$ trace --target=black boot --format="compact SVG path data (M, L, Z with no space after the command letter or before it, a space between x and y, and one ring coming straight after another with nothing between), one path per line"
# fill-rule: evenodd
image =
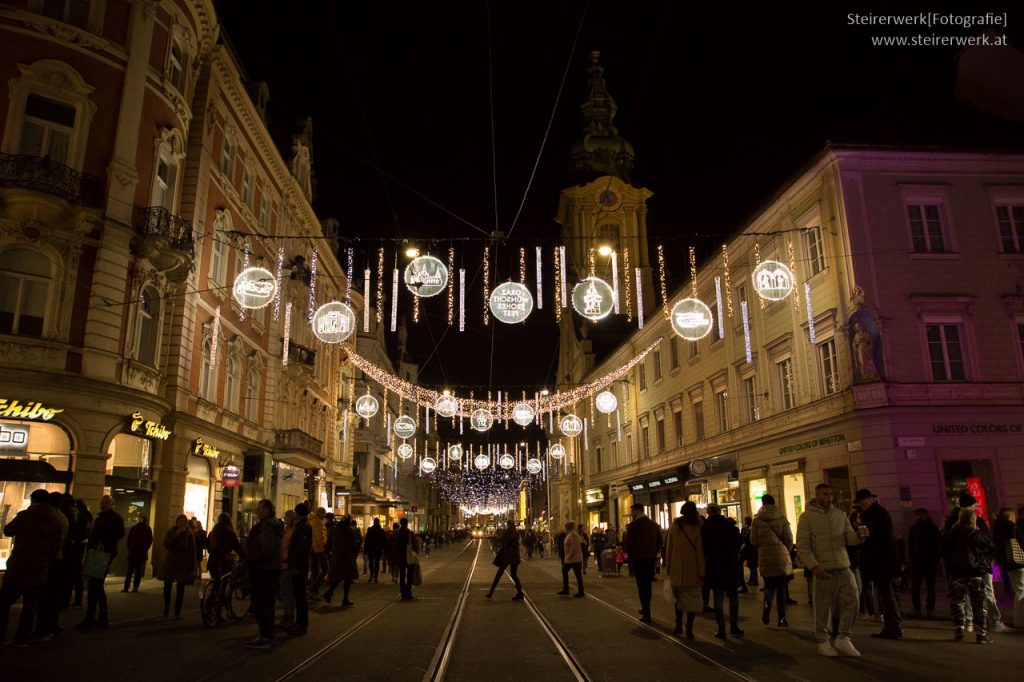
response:
M762 615L761 619L763 624L768 625L770 621L771 609L771 605L766 603L763 608Z
M725 626L724 623L719 623L714 637L723 640L727 639Z
M672 634L677 636L683 634L682 623L682 611L676 607L675 612L675 627Z
M695 617L695 612L687 612L686 617L685 638L688 640L694 640L693 628L693 624Z

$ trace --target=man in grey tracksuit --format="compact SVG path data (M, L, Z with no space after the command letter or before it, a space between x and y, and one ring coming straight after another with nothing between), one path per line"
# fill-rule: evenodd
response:
M801 563L813 573L815 629L820 654L833 657L840 653L849 656L861 656L849 638L857 614L859 597L854 576L851 570L846 545L860 545L866 533L865 529L854 530L845 513L832 505L832 489L828 484L822 483L815 488L815 498L799 518L797 532L796 547ZM834 644L829 640L834 608L838 610L838 632Z

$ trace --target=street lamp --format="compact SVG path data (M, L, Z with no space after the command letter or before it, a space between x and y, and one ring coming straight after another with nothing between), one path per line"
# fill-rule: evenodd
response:
M407 258L416 258L420 253L418 248L414 246L409 246L405 248L404 253Z
M606 244L603 244L598 247L598 253L603 257L608 257L613 251L612 247Z

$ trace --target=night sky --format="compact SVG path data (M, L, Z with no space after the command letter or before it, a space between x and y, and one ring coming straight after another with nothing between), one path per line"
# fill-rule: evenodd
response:
M618 131L634 145L638 160L634 181L653 190L648 223L653 244L664 239L672 290L686 282L686 245L713 249L830 141L887 102L948 94L957 47L881 48L870 45L871 34L912 34L919 30L847 26L847 12L891 11L892 3L814 3L790 10L783 4L692 3L653 1L490 2L491 78L488 73L488 5L484 2L274 2L226 0L214 3L251 80L269 82L273 125L287 128L301 116L313 116L318 214L340 219L343 236L439 239L439 251L446 251L448 238L481 236L479 232L435 207L408 187L486 232L495 228L489 93L493 86L499 228L508 231L523 196L570 54L571 66L538 171L508 248L498 252L498 278L512 274L521 238L557 235L555 216L560 189L566 184L569 146L580 137L579 111L591 49L600 49L609 90L618 103ZM425 365L423 383L485 386L491 373L491 329L480 325L480 292L474 290L465 334L452 329L433 353L446 327L443 295L424 307L425 319L411 329L410 353ZM491 385L540 386L552 379L558 338L550 306L517 329L502 325L493 336L494 358ZM1008 6L960 2L960 11L1004 11ZM481 243L465 248L465 267L474 274ZM1020 44L1010 13L1010 41ZM918 8L936 10L949 3L931 2ZM585 7L586 13L575 50L572 46ZM923 30L963 36L957 29ZM901 3L910 12L917 3Z

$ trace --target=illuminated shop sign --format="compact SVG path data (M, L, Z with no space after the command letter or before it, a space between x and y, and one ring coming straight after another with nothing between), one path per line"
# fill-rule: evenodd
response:
M800 443L779 448L779 454L782 455L805 450L819 448L846 442L846 438L844 434L836 434L814 439Z
M220 453L219 449L204 442L202 438L197 438L192 444L192 452L196 455L214 458L218 457Z
M37 402L20 403L19 401L0 398L0 418L5 418L31 420L50 421L55 415L65 411L62 409L48 408Z
M642 483L636 483L630 485L630 489L633 491L640 491L645 489L645 485Z
M663 485L670 485L675 484L680 482L678 476L669 476L662 480Z
M230 465L224 467L222 478L222 487L239 487L240 485L241 472L239 467Z
M659 480L652 480L647 483L647 487L649 488L653 488L660 487L663 483Z
M26 451L28 442L30 427L26 425L22 425L0 424L0 450L9 451Z
M150 438L162 440L167 440L172 432L159 422L146 420L139 411L132 413L130 420L130 431Z

